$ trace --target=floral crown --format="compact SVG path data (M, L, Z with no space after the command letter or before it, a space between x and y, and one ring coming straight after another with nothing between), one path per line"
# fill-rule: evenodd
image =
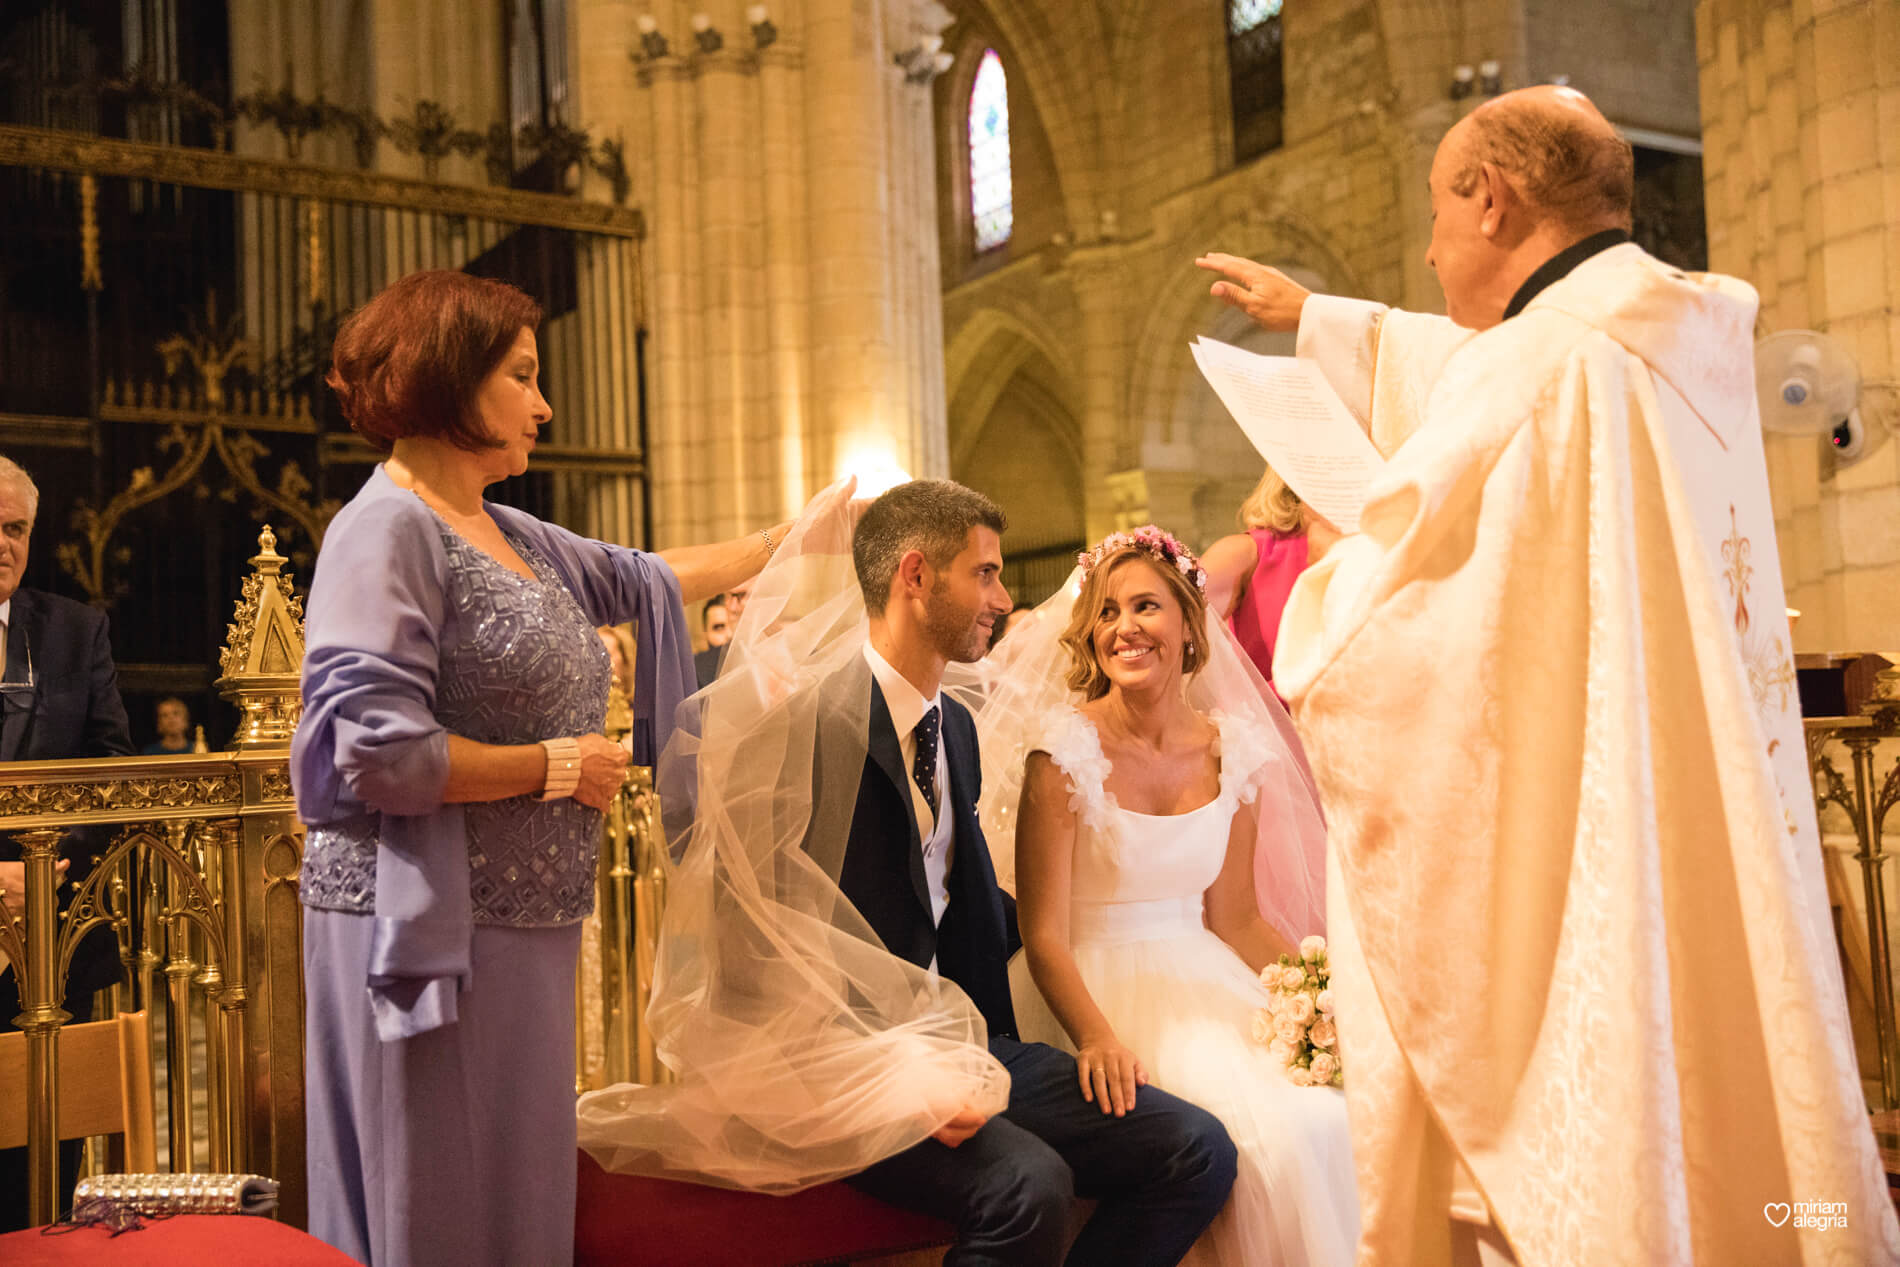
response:
M1207 584L1207 574L1197 557L1172 535L1155 525L1149 524L1128 532L1118 531L1107 536L1094 548L1077 556L1084 583L1103 560L1125 550L1132 550L1147 554L1175 569L1204 596Z

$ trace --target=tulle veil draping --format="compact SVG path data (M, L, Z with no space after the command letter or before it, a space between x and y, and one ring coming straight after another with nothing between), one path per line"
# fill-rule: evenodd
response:
M619 1085L580 1097L579 1142L604 1168L784 1193L839 1178L923 1140L966 1104L993 1115L1007 1106L1008 1074L988 1052L985 1022L962 990L887 952L836 882L867 751L869 693L839 691L838 680L865 643L867 621L850 562L852 486L848 481L822 492L803 513L753 587L719 679L687 702L656 774L670 820L689 820L668 887L648 1018L660 1057L679 1077L673 1085Z
M660 1057L679 1080L659 1086L615 1085L579 1098L579 1142L605 1169L785 1193L845 1176L922 1140L966 1105L994 1115L1007 1106L1009 1075L988 1052L985 1022L963 990L888 952L836 882L867 752L869 693L837 689L865 641L868 622L851 566L852 486L848 480L815 497L755 582L719 679L687 701L655 774L671 823L679 823L647 1019ZM1289 720L1232 638L1210 621L1214 656L1189 690L1192 702L1256 724L1279 742L1256 776L1263 825L1255 862L1264 915L1291 940L1319 929L1323 918L1323 836L1314 788ZM1013 891L1014 819L1024 760L1049 709L1067 698L1059 634L1078 590L1071 583L1008 633L997 654L977 665L953 666L943 688L976 712L984 772L983 823L1000 879Z
M1220 713L1263 738L1267 757L1251 775L1258 828L1254 854L1255 895L1263 918L1292 944L1325 928L1325 829L1316 786L1291 718L1225 625L1210 613L1205 627L1210 644L1208 663L1187 684L1188 703L1204 714ZM1070 656L1060 642L1082 587L1079 567L1046 602L1012 618L1002 642L983 661L948 668L943 689L971 709L976 721L983 766L983 793L978 812L1001 885L1015 891L1015 825L1026 758L1039 744L1055 712L1083 702L1066 684Z

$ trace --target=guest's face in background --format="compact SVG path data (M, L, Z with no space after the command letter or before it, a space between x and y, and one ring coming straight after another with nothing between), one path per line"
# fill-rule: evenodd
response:
M937 571L926 603L922 626L934 649L948 661L967 663L979 660L988 652L994 623L1010 611L1012 603L1000 578L1002 559L999 534L986 526L978 525L970 528L964 549L943 569Z
M725 646L730 640L732 628L732 619L729 607L724 604L715 604L708 607L705 612L704 629L708 646L714 648Z
M156 708L156 730L161 739L175 741L184 738L189 721L189 715L185 703L176 699L166 699L159 702Z
M495 479L525 473L541 427L551 419L551 409L538 387L539 364L536 337L531 329L523 328L512 347L483 382L476 396L476 406L488 435L501 443L501 448L472 454Z
M1121 560L1107 579L1091 642L1097 660L1112 687L1128 691L1143 691L1176 684L1181 678L1186 624L1179 601L1155 565L1139 556Z
M0 482L0 603L9 600L20 584L27 563L32 525L25 490L15 487L9 482Z

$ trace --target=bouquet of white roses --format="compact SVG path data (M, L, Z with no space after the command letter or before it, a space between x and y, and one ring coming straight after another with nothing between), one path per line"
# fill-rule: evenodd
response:
M1325 939L1315 935L1302 940L1297 961L1287 954L1261 971L1261 979L1270 991L1269 1005L1254 1016L1254 1035L1284 1067L1289 1080L1298 1086L1343 1086L1343 1068L1340 1061Z

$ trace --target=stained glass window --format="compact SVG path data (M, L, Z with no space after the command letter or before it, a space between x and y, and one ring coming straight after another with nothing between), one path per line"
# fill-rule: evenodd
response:
M1008 241L1013 225L1008 102L1006 79L1001 61L995 50L986 50L981 60L970 95L968 126L971 206L976 251L985 251Z
M1270 19L1280 17L1283 0L1230 0L1229 7L1230 34L1236 36L1244 34Z
M1241 163L1279 147L1282 141L1285 87L1282 42L1282 0L1228 0L1229 29L1228 49L1236 163Z

